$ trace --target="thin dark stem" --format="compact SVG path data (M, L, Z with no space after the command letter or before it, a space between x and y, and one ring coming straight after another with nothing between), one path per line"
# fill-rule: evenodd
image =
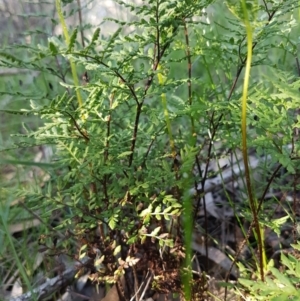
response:
M205 226L205 246L206 260L205 265L206 263L206 269L208 269L208 221L207 214L206 201L204 191L205 184L208 174L208 170L209 164L211 157L213 143L217 130L215 126L214 128L214 120L213 122L214 116L214 111L213 113L210 120L211 129L210 130L212 133L211 138L209 142L209 146L207 158L207 162L205 168L203 176L203 179L201 183L202 188L201 190L203 194L203 198L202 196L203 202L204 216L205 222L204 220Z
M294 175L293 186L293 240L294 244L296 244L298 239L297 238L297 222L296 218L297 210L297 191L297 182L299 175L297 173Z
M91 55L81 53L77 52L72 53L81 57L83 57L88 58L95 61L99 64L105 67L112 72L120 79L122 83L126 85L130 91L133 97L137 104L139 104L138 98L135 92L134 85L130 84L116 69L113 69L107 65L107 64L100 60L98 58Z
M189 36L186 22L183 20L184 27L184 31L186 46L186 51L188 67L188 78L187 82L188 90L188 102L191 107L192 103L192 71L191 54L189 40ZM195 145L196 141L195 137L195 128L194 119L191 115L190 120L191 118L191 132L194 142L193 144Z
M110 133L111 117L111 113L108 115L107 126L106 141L104 155L104 160L106 161L108 159L109 151L109 139ZM112 108L112 106L114 97L114 93L112 93L109 99L110 104L109 105L110 111Z
M66 239L66 235L61 232L63 231L59 231L52 227L50 223L49 222L45 222L41 217L32 210L26 206L25 202L22 200L18 202L18 206L19 205L21 206L33 216L41 222L41 224L42 224L50 230L50 232L55 232L60 238L65 239Z
M239 44L238 52L240 61L241 61L241 62L243 66L243 59L241 51L243 42L244 41L246 37L244 37Z
M269 8L268 10L267 4L265 0L263 0L264 6L265 6L265 10L267 13L270 19L270 15Z
M262 196L260 198L257 208L257 214L259 214L259 212L260 212L263 201L264 200L267 193L271 185L274 180L277 173L278 173L282 166L280 163L274 171L263 192Z
M293 187L293 210L294 214L293 219L293 240L296 245L297 239L297 224L295 214L296 216L297 196L297 183L299 178L299 174L297 172L294 176ZM296 142L299 138L299 129L297 128L294 129L294 134L292 138L292 146L291 155L294 154L295 148L295 140ZM300 76L300 66L298 57L296 57L296 62L298 73L299 78ZM297 109L296 112L297 115L299 115L300 111L300 109Z
M141 113L143 103L141 103L137 105L136 114L134 125L133 135L132 137L132 141L130 149L131 152L129 156L129 168L132 164L133 160L134 152L137 136L139 121L139 120Z
M195 179L195 184L194 182L195 187L197 202L194 213L193 222L193 227L194 227L196 220L197 214L199 210L201 204L201 200L203 193L203 191L200 191L197 189L198 185L197 181ZM196 165L200 178L202 178L202 172L198 156L196 156Z
M69 112L65 111L62 111L65 113L71 118L77 130L80 134L85 140L87 142L89 142L90 138L89 140L88 134L83 131L79 126L76 120Z
M148 147L145 155L142 162L141 166L144 167L149 154L155 140L156 140L156 136L158 135L155 135L151 141ZM158 133L163 130L164 126L162 127L157 131Z
M300 66L298 57L296 57L296 62L298 73L299 78L300 76Z
M109 153L109 147L110 143L109 141L111 126L111 112L108 117L107 126L106 141L104 155L104 163L106 163L108 159ZM103 189L106 200L109 200L107 187L108 181L108 177L109 177L106 173L103 180ZM111 111L114 97L114 93L112 93L109 99L110 103L109 106Z
M250 174L250 169L248 163L247 150L244 144L243 147L243 154L247 154L243 156L245 169L245 173L246 183L248 194L250 207L252 214L255 230L256 230L257 240L259 252L258 251L261 280L264 281L263 256L263 244L260 225L258 217L258 210L255 198L254 199L253 191L251 183Z
M167 49L170 45L171 41L166 42L163 47L160 44L160 37L159 28L157 28L156 41L154 44L154 53L152 71L154 72L148 78L145 85L144 92L142 99L139 103L137 100L136 115L134 124L134 128L132 138L131 146L130 150L131 152L129 156L129 166L131 166L132 165L134 153L136 142L140 117L143 104L148 91L153 81L155 73L164 54ZM159 1L157 1L156 14L157 18L157 22L158 24ZM176 32L177 28L173 30ZM156 54L156 58L155 60L155 56Z
M83 29L82 14L82 9L80 0L77 0L78 10L78 14L80 27L81 41L83 49L85 47L84 36Z
M158 61L160 57L160 35L159 24L158 26L159 22L159 1L157 1L156 12L155 11L156 21L156 40L155 47L156 45L155 49L157 49L157 57L156 61ZM153 54L155 55L154 58L156 55L156 53Z
M185 40L186 44L186 50L188 66L188 79L187 83L188 87L188 100L190 107L192 104L192 83L191 85L192 70L191 65L192 67L191 60L191 55L189 42L189 38L187 26L187 25L184 19L183 21L184 27Z

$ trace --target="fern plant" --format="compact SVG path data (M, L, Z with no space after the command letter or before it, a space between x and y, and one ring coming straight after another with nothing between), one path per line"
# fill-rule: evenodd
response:
M299 297L299 279L300 274L299 265L299 243L293 247L296 248L286 256L282 251L281 258L282 266L280 270L274 267L274 261L271 261L268 268L268 274L265 282L259 281L255 282L251 280L242 278L238 280L249 292L248 296L247 296L249 300L270 300L274 301L279 300L297 300Z
M55 167L50 172L50 180L41 188L19 193L26 196L26 206L38 211L43 221L50 221L59 214L59 222L54 231L50 226L39 241L52 255L62 252L78 259L90 257L93 272L91 278L96 281L117 282L126 272L136 274L148 269L155 273L155 289L161 293L182 291L181 276L183 280L186 300L192 298L191 244L193 231L200 207L204 207L205 216L204 231L207 258L208 225L205 195L211 160L220 158L214 144L221 142L224 151L235 153L242 147L240 107L242 76L248 57L245 25L245 11L249 14L249 21L253 31L253 55L246 110L247 131L242 132L250 147L265 158L265 166L259 166L262 179L256 183L249 170L247 194L243 193L243 205L248 208L243 217L248 221L254 218L256 224L251 223L249 233L254 229L261 256L255 260L264 281L264 238L257 239L264 225L261 213L265 196L271 185L276 188L275 176L281 167L286 169L288 175L297 175L298 143L295 138L295 130L299 125L299 119L295 114L299 106L299 82L298 75L284 69L286 61L280 61L277 55L283 50L287 62L289 54L297 56L293 32L294 21L293 13L298 1L290 1L258 4L248 0L245 6L232 0L220 5L217 1L151 1L137 5L120 0L116 1L124 10L133 11L139 17L128 21L111 19L119 28L110 36L104 35L100 26L94 30L90 38L85 37L79 43L79 33L84 36L84 27L67 28L63 11L67 4L57 0L56 7L63 34L49 38L46 44L35 46L17 45L14 49L28 52L27 61L7 49L0 52L2 66L26 68L48 73L59 88L54 91L52 82L47 85L48 92L40 99L30 99L31 109L5 112L24 115L35 114L43 119L43 125L33 130L27 128L25 137L33 139L37 144L53 146ZM285 32L291 33L286 45L276 43ZM221 23L217 23L220 11L227 11ZM124 292L126 300L138 292ZM79 83L78 77L81 72L84 82ZM272 56L273 48L281 48ZM63 239L56 237L58 230ZM240 221L241 215L235 217Z

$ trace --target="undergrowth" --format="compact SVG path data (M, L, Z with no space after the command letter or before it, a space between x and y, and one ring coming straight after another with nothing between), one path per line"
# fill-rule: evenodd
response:
M283 255L277 264L266 246L266 233L275 233L280 237L283 224L289 223L291 242L296 243L299 189L299 143L298 139L300 70L298 62L298 1L224 1L151 1L135 4L119 0L115 2L134 17L128 20L110 18L105 22L112 22L117 29L111 36L102 31L104 23L92 29L81 20L76 26L67 27L66 19L81 12L81 8L70 1L55 1L57 17L53 22L63 32L48 37L47 41L9 45L0 51L0 67L29 69L44 74L44 88L32 97L22 90L16 92L5 90L0 94L15 93L30 102L30 108L1 110L12 116L38 116L43 122L39 127L24 125L25 134L19 134L17 147L49 146L53 149L52 164L45 164L48 176L43 184L18 188L18 198L22 199L22 207L39 218L45 227L39 239L40 251L47 252L47 256L64 254L75 260L89 259L90 277L93 281L110 283L119 282L123 275L134 278L135 286L124 292L122 297L129 301L134 294L138 300L141 294L137 289L141 284L136 276L147 270L152 273L153 290L162 293L181 293L188 301L200 296L215 299L210 290L208 277L211 260L208 254L211 246L218 246L231 261L231 265L220 277L225 283L238 276L231 272L239 266L241 280L234 285L236 294L245 300L279 300L281 286L288 287L287 297L299 298L299 265L295 255ZM222 177L224 168L229 168L235 176L220 185L225 197L224 201L234 210L230 220L243 234L243 239L228 255L210 229L211 210L208 206L208 195L214 188L208 188L208 182L215 177ZM193 271L195 228L199 229L204 251L198 272ZM17 260L19 272L25 286L30 289L29 276ZM221 160L227 157L245 159L229 166L221 166ZM246 246L251 254L248 265L241 255ZM283 208L283 215L275 216L278 207ZM254 168L251 162L255 159L259 161ZM204 213L199 222L199 211ZM75 10L67 9L73 3ZM248 73L244 70L248 62ZM228 191L235 195L235 201Z

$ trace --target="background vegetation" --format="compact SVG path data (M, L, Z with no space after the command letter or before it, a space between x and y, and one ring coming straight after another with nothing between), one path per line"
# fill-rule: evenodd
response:
M60 283L29 296L30 300L46 298L59 299L75 276L77 285L87 275L83 285L71 288L73 294L90 295L96 300L104 299L106 293L118 291L113 299L140 299L167 294L169 299L181 296L188 300L298 300L300 278L298 233L299 205L299 74L298 48L299 16L298 1L147 1L137 2L117 1L98 10L96 1L61 1L50 2L20 2L19 6L3 1L1 7L2 21L0 61L1 149L1 200L0 221L1 297L8 299L42 286L41 276L51 278L71 270L73 274L64 283ZM98 288L95 292L83 292L83 287ZM102 22L104 8L110 17Z

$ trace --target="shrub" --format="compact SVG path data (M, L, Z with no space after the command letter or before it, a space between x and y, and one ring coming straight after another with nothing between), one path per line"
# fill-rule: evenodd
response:
M247 168L241 196L245 212L235 212L241 227L241 219L251 222L260 255L257 261L262 281L266 264L263 231L264 226L270 227L262 213L263 201L270 186L277 188L275 176L284 167L288 190L298 188L292 180L297 173L298 145L295 134L299 125L297 113L299 106L299 80L295 70L286 67L297 54L297 42L293 31L297 24L293 14L297 1L289 1L258 4L250 0L244 5L231 1L221 4L210 1L186 1L151 1L138 4L116 1L124 10L133 11L136 17L129 21L110 19L119 27L110 37L101 32L101 25L95 29L89 39L82 24L70 30L66 25L60 1L55 2L63 34L49 37L46 45L14 45L12 53L6 49L1 52L1 65L9 68L14 67L27 68L47 73L52 82L48 82L51 91L40 99L31 99L31 109L5 112L25 115L36 114L45 122L37 129L26 128L26 138L34 139L35 144L53 146L53 168L49 170L50 179L42 188L25 192L27 206L38 211L43 221L53 221L55 215L60 217L54 231L46 231L39 241L52 254L62 252L78 259L89 257L92 262L92 279L97 281L116 282L126 271L133 272L133 277L148 269L153 273L157 292L181 292L181 270L185 287L186 299L190 298L189 284L191 280L192 235L199 209L203 206L205 214L203 237L208 240L208 212L206 205L206 184L210 176L223 175L219 159L226 153L238 156L240 149L247 167L248 149L253 149L262 162L257 166L258 182ZM242 77L247 62L252 67L249 88L245 85ZM210 171L212 159L217 163L216 171ZM52 91L53 81L62 86ZM242 119L240 100L244 97ZM57 230L63 235L64 239L57 238ZM81 83L78 77L80 71L83 75ZM247 70L244 79L249 81Z

